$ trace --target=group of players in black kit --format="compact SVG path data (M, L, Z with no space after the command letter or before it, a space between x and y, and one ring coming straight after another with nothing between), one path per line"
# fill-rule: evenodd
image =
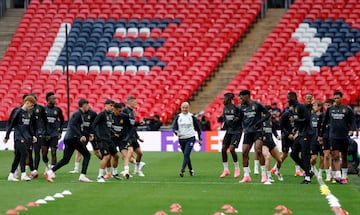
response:
M64 119L61 109L55 106L56 98L54 92L50 92L46 94L48 104L44 107L36 103L36 96L33 94L23 96L23 102L22 106L15 108L10 115L8 129L5 136L4 143L8 141L10 133L14 127L14 142L15 156L8 179L10 181L19 181L16 171L19 164L21 169L21 181L29 181L38 177L38 170L40 159L40 151L42 151L43 159L46 167L44 175L48 182L53 182L55 177L55 172L69 162L75 150L78 151L77 160L81 154L83 158L81 173L79 177L79 181L84 182L93 182L86 175L91 155L86 145L89 141L92 145L95 155L101 160L97 182L104 182L111 177L122 180L118 172L118 161L119 157L117 147L121 153L124 165L123 177L127 178L132 177L129 172L129 163L135 163L134 175L144 176L142 169L146 163L141 162L142 152L138 141L143 141L138 135L136 131L135 113L134 110L136 106L136 98L132 96L127 97L127 105L121 102L117 103L109 99L105 101L105 109L98 114L89 108L89 101L83 98L78 101L79 109L73 113L69 120L67 129L64 138L64 157L57 163L56 155L58 142L61 137ZM49 148L51 148L52 160L51 164L48 163L47 153ZM29 166L31 173L28 177L26 173L26 165ZM32 159L33 150L35 155L35 163ZM110 167L112 167L112 176L110 173ZM132 156L135 151L136 159Z
M296 169L295 176L304 176L303 184L310 184L316 170L315 166L318 155L320 155L320 168L317 177L322 178L322 174L325 169L326 173L326 181L334 180L333 182L342 184L347 183L347 154L349 143L349 137L354 135L355 130L358 137L358 130L355 125L354 114L352 108L342 103L343 96L342 92L338 91L334 92L334 98L325 100L326 112L323 112L324 107L322 101L315 101L313 104L313 95L309 92L305 97L305 104L299 102L296 93L292 91L287 94L288 105L280 119L280 124L281 136L277 134L275 127L275 123L271 116L271 106L264 106L258 102L250 100L250 90L243 90L239 94L240 107L232 103L235 96L233 93L225 93L223 102L224 106L223 115L224 121L222 127L226 132L223 141L221 153L224 168L220 178L223 178L230 175L228 164L227 151L229 149L234 162L234 178L240 177L240 169L237 154L235 150L239 145L243 133L242 156L244 175L243 179L238 183L246 183L251 181L249 163L249 151L254 144L255 158L261 164L261 182L265 184L270 184L274 181L272 174L276 175L280 182L284 180L280 170L281 166L291 149L290 157L295 161ZM272 136L274 135L278 140L282 139L282 155L278 150ZM270 167L271 156L275 158L276 162L274 169ZM304 172L300 173L300 166ZM254 173L257 167L255 165Z
M354 130L359 136L354 121L354 114L351 108L342 103L343 94L339 91L334 92L334 98L325 100L326 112L323 112L323 104L320 100L313 102L313 97L310 93L305 96L305 104L300 103L295 92L289 92L287 96L288 104L280 119L281 136L277 134L271 114L271 107L252 100L250 90L244 90L239 93L240 106L234 105L233 100L235 96L232 92L224 94L224 121L222 129L226 130L221 151L224 170L219 177L223 178L230 175L227 153L229 148L234 162L234 178L239 178L240 170L237 154L235 150L239 145L243 133L242 157L244 176L238 183L246 183L251 181L249 163L249 152L254 144L255 157L261 165L261 183L270 184L274 182L272 174L276 175L279 181L284 181L280 169L291 148L291 157L299 167L296 172L297 176L301 167L304 171L302 184L309 184L314 174L314 166L320 153L320 169L318 177L322 177L322 171L326 170L326 181L332 180L342 184L347 182L347 158L348 138L353 135ZM8 141L11 130L14 128L15 157L8 177L9 181L19 181L15 173L19 164L21 168L21 180L28 181L37 177L41 150L46 169L44 174L48 182L54 182L55 172L69 162L75 150L83 157L82 167L79 182L92 182L86 175L91 155L86 146L89 141L92 145L95 155L101 160L97 182L104 182L110 177L121 180L120 174L127 178L131 177L129 170L129 163L135 163L135 175L144 176L142 169L146 163L141 162L142 152L138 141L143 141L136 132L135 112L136 98L132 96L127 97L127 105L110 100L106 100L104 110L98 114L89 108L89 102L85 99L80 99L78 103L79 109L73 113L69 120L64 140L64 156L58 163L56 157L57 145L62 133L64 119L61 109L55 106L56 102L55 94L51 92L46 94L47 105L43 107L36 103L36 95L24 95L22 106L14 109L10 117L8 128L4 142ZM118 174L118 163L119 157L117 148L121 153L125 170ZM279 151L273 139L273 135L282 142L282 155ZM270 167L271 155L276 161L274 168ZM50 147L52 158L50 165L47 156ZM31 172L30 176L26 175L26 165L30 167ZM34 150L35 162L31 159ZM135 151L136 158L132 157ZM109 173L112 166L112 174Z

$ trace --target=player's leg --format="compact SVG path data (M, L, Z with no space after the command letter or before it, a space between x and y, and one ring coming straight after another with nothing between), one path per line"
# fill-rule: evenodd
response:
M328 138L324 138L322 149L324 154L324 168L326 172L326 177L325 181L329 182L329 180L330 182L332 177L330 165L331 161L330 157L330 151L329 140Z
M51 168L51 165L49 165L48 151L49 149L49 141L47 140L45 140L44 143L41 148L42 154L42 159L45 165L45 172Z
M52 182L55 175L55 172L62 167L70 162L72 156L75 150L75 144L77 140L73 139L69 140L64 141L65 149L64 147L63 158L58 162L50 169L45 173L45 178L46 176L47 181Z
M341 149L341 160L342 160L341 164L341 168L342 176L341 176L343 184L348 182L348 157L347 159L348 153L348 141L346 140L344 140L342 145L341 146L340 151Z
M331 150L332 168L333 166L332 171L334 171L335 175L334 173L333 176L337 182L341 182L341 173L340 169L341 169L340 161L340 157L339 150Z
M24 181L29 181L32 179L26 175L26 162L28 155L28 148L27 144L31 144L29 143L25 143L23 142L18 145L20 146L19 149L20 160L21 174L21 180Z
M301 148L302 148L300 139L302 138L300 137L298 137L294 142L291 153L290 152L290 156L295 162L297 164L302 168L303 168L302 163L301 157L300 156Z
M105 182L104 174L105 172L105 168L107 167L108 163L111 158L111 157L109 149L109 144L105 142L101 142L99 143L100 149L100 151L102 155L102 160L100 162L100 166L98 175L97 182Z
M111 178L111 165L112 157L110 154L110 159L108 161L106 165L104 178L107 179Z
M270 152L272 156L276 161L275 170L275 174L278 178L279 181L283 181L283 177L280 170L282 165L282 157L278 149L275 144L274 144L273 148L270 151Z
M133 146L133 151L134 151L136 155L135 162L134 174L138 174L139 175L144 176L144 173L143 175L142 170L145 165L145 163L141 161L142 159L143 153L137 140L133 140L133 142L131 144L132 148Z
M93 181L88 178L86 176L87 171L91 156L91 155L87 148L86 149L86 145L80 142L79 141L76 145L77 153L78 154L82 155L84 157L83 159L81 173L78 180L81 182L91 182ZM81 159L81 156L77 156L80 157ZM79 161L80 163L80 160Z
M57 161L57 157L58 141L58 137L53 137L50 139L51 155L51 165L55 165Z
M93 152L97 158L99 158L101 161L102 157L99 146L98 142L95 140L93 140L91 141L90 142L93 148Z
M254 174L257 175L259 174L259 157L257 153L254 153Z
M244 176L243 179L238 183L244 183L249 182L251 181L249 165L249 153L253 143L253 137L250 133L246 134L245 133L244 140L242 147L242 159L244 172Z
M74 174L79 172L80 163L82 158L81 152L80 154L78 150L75 150L75 156L74 169L70 171L69 172L69 173Z
M271 159L271 155L269 149L267 145L263 145L262 148L262 153L265 160L266 175L264 176L266 177L264 181L263 178L261 182L265 184L270 184L274 181L271 174L271 169L270 165Z
M230 173L228 165L228 160L227 151L230 145L230 135L226 133L223 139L222 147L221 152L223 167L223 171L220 176L220 178L223 178L229 175L230 175Z
M26 162L26 166L28 166L31 172L30 175L31 178L37 178L38 176L38 175L37 171L33 171L35 170L34 168L33 151L33 143L30 142L26 144L27 151Z
M322 175L324 171L324 155L322 150L320 150L320 156L319 165L319 169L318 178L322 178Z
M238 147L240 139L240 134L235 134L233 135L232 136L230 146L230 153L231 153L234 164L234 178L238 178L240 175L240 169L238 160L238 156L236 150L237 146Z
M126 144L128 145L127 149L127 153L126 158L124 161L124 174L123 174L126 179L128 179L130 177L129 168L129 163L133 153L133 148L130 144Z
M313 171L316 165L316 163L318 156L319 150L318 146L318 142L317 142L316 138L312 138L311 142L310 143L310 148L311 146L310 150L311 158L310 157L311 170Z
M121 179L118 174L118 165L119 157L118 152L114 143L112 143L110 147L110 152L112 157L111 161L112 167L112 176L116 179L121 180Z
M311 158L310 151L311 145L308 137L301 137L301 146L302 144L301 151L301 160L304 168L303 168L305 172L305 179L302 183L306 184L311 182L311 178L313 176L313 172L311 171L310 156Z
M20 148L19 144L21 144L20 141L15 141L14 146L14 158L12 163L10 172L8 177L8 181L19 181L15 176L15 171L16 171L18 166L20 162Z
M291 143L290 145L290 140L286 137L282 136L281 143L282 143L281 150L282 148L282 152L280 156L281 161L283 162L285 161L289 154L289 150L292 145ZM274 175L276 171L277 164L277 162L272 169L273 170L271 170Z
M43 137L38 137L37 141L34 145L33 152L34 150L34 173L36 174L32 174L32 178L36 178L38 174L38 170L40 162L41 157L40 154L41 149L43 140Z
M265 159L263 153L262 154L263 143L262 139L256 138L254 147L255 153L258 156L260 165L261 165L261 182L263 183L267 180L265 164Z

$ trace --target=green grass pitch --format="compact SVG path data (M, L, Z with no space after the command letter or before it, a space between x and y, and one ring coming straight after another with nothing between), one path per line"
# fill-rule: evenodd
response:
M8 209L14 208L18 205L24 205L28 203L65 190L69 190L74 194L63 198L57 199L39 207L30 208L21 214L42 214L46 215L55 214L153 214L157 211L164 210L167 214L171 214L169 206L173 203L179 203L182 207L182 214L211 215L217 212L225 212L221 207L225 204L231 204L240 214L249 215L269 215L278 212L273 208L279 205L283 205L292 210L293 214L310 215L317 215L334 214L324 196L320 194L319 185L314 178L312 185L300 185L302 177L294 177L294 168L292 159L287 159L284 164L282 170L284 177L284 182L276 182L271 185L260 184L260 175L252 175L252 182L247 184L238 184L239 179L231 177L219 178L222 168L221 153L192 153L192 160L195 171L195 177L190 177L187 171L184 178L179 178L179 172L182 159L182 153L164 152L145 152L143 159L147 164L144 169L145 177L134 176L128 180L118 181L110 179L105 183L81 183L77 181L79 174L73 175L67 172L73 168L73 161L58 171L56 175L55 183L48 183L42 175L45 165L40 165L41 177L29 182L8 182L7 178L14 152L4 151L0 153L0 214L5 214ZM331 191L340 201L341 206L351 214L360 214L360 178L356 176L350 176L350 181L348 185L328 184ZM87 176L95 181L98 171L99 161L96 157L92 156ZM233 163L229 162L230 169L233 170ZM63 152L59 152L60 159Z

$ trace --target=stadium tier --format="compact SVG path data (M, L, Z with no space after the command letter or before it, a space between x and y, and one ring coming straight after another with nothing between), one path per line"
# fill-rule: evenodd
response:
M216 120L222 113L223 106L222 102L223 94L227 92L234 92L237 96L239 91L245 89L251 90L253 99L269 105L273 102L277 102L282 109L286 104L287 91L296 91L301 98L307 93L313 93L315 99L324 100L331 97L335 90L340 90L344 92L344 98L349 102L354 103L360 96L360 87L359 83L360 71L360 5L357 0L297 0L290 8L262 45L231 82L205 110L206 115L210 120L215 129L221 125Z
M88 98L94 111L100 111L103 107L103 102L108 98L124 101L130 93L138 98L139 107L137 111L140 117L148 117L156 113L161 115L161 121L168 121L183 101L187 101L217 66L256 18L261 10L261 0L201 0L197 1L179 0L117 0L32 0L23 17L0 65L0 74L2 78L0 82L0 120L7 120L10 110L19 104L22 94L33 92L38 96L39 103L44 104L46 92L54 91L58 98L58 104L67 114L66 79L65 71L66 65L65 24L68 28L68 41L71 113L77 108L77 100L82 97Z

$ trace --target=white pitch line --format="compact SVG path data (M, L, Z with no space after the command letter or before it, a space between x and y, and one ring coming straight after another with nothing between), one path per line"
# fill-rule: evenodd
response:
M319 172L318 171L316 167L314 167L314 172L318 182L319 183L321 192L323 192L322 189L321 188L325 189L329 192L326 194L325 195L328 201L328 203L332 210L334 211L335 215L343 215L344 213L342 208L341 207L339 200L336 196L332 194L330 190L324 182L322 177L318 177ZM334 210L334 208L337 208L337 210ZM324 195L323 193L321 194Z

